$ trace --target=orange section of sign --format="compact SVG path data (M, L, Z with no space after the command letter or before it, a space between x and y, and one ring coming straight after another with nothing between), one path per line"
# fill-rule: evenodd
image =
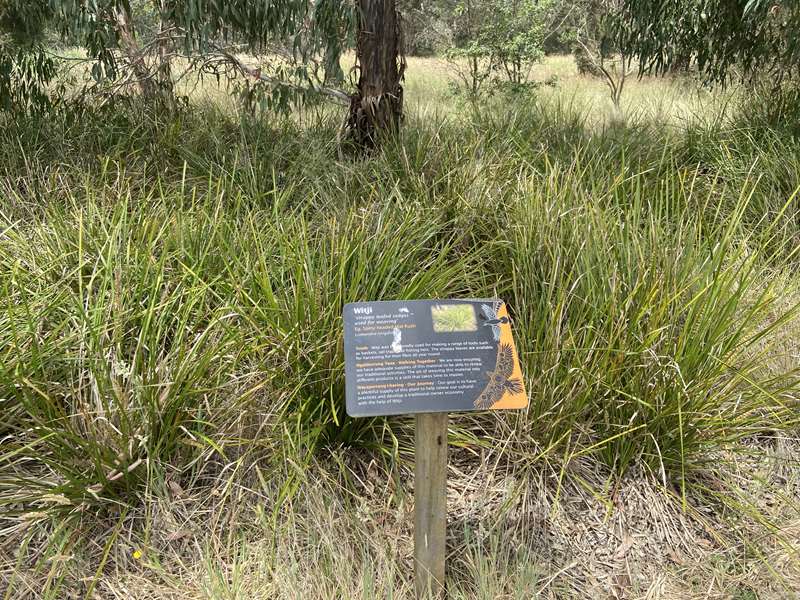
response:
M501 398L488 407L493 410L506 409L518 409L527 408L528 400L518 356L512 333L512 329L506 305L502 303L497 313L498 318L507 320L509 322L500 324L500 338L498 354L498 364L494 370L503 369L502 361L510 360L511 372L509 376L505 378L511 384L505 384ZM502 356L505 348L510 353L510 357L506 358ZM504 373L498 373L500 377L504 377Z

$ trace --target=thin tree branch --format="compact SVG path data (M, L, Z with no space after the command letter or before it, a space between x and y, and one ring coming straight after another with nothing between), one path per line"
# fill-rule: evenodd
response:
M216 51L220 53L224 58L230 62L243 74L267 83L273 86L282 86L302 92L307 92L309 91L333 98L341 104L349 106L351 99L349 95L344 91L322 86L314 86L313 84L309 87L281 80L262 73L260 69L249 67L235 56L223 48L213 45Z

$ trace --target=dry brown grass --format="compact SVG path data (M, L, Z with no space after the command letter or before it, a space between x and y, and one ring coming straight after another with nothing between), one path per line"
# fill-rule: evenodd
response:
M741 482L742 497L763 523L736 514L736 506L694 499L684 508L676 490L663 488L656 477L641 471L614 485L594 462L581 459L562 470L539 465L522 473L490 456L455 451L450 462L448 496L448 597L460 599L585 598L673 599L678 598L789 598L800 594L799 530L800 476L796 468L800 450L795 441L777 440L742 449L756 452L720 456L720 467L708 481L709 489L729 489ZM412 530L413 493L410 468L386 470L373 461L342 453L310 466L295 496L271 513L281 490L262 486L256 465L235 467L207 490L186 492L173 482L125 521L91 597L134 600L245 599L327 600L413 597ZM58 598L82 598L99 557L54 556L49 561L73 561ZM41 575L12 567L13 556L6 554L0 582L16 577L13 598L37 598ZM781 536L768 535L769 522ZM103 538L96 542L97 555L102 551Z

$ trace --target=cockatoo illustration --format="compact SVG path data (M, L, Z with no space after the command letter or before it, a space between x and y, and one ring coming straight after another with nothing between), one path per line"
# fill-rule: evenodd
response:
M393 332L393 342L391 345L393 352L398 353L402 353L402 344L401 346L402 333L399 328L394 328L392 334Z
M495 341L500 341L501 333L500 325L502 325L510 323L510 319L506 316L498 317L497 313L501 306L501 302L494 302L492 306L485 304L481 305L482 318L486 321L483 325L492 327L493 336Z

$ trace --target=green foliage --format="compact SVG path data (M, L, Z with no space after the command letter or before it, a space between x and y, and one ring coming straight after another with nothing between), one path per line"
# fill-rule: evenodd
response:
M752 131L760 135L771 136L789 135L800 140L800 77L789 77L778 82L767 79L759 79L752 82L748 93L739 100L736 115L737 123L748 131Z
M598 64L600 60L609 58L620 51L617 36L617 23L619 15L619 6L615 0L582 0L573 3L574 12L569 15L571 28L564 36L570 43L580 74L600 75Z
M169 463L186 466L209 457L217 445L212 441L237 404L210 407L208 398L239 386L229 378L242 353L240 333L234 325L236 318L220 298L214 282L199 279L215 257L206 244L221 232L205 210L176 212L164 203L139 212L124 201L105 207L101 198L90 197L46 211L49 233L21 228L5 220L0 263L3 274L3 298L0 322L0 394L4 399L3 446L0 506L27 505L43 497L51 498L41 509L75 519L88 509L134 498L153 474L169 472Z
M769 412L779 428L795 423L794 403L784 404L798 384L798 375L763 377L764 343L794 310L775 320L771 312L781 294L782 283L770 279L770 268L751 253L761 240L737 236L750 201L746 193L723 222L712 219L714 192L697 199L690 187L691 173L654 193L634 177L607 188L608 203L572 205L569 221L540 217L563 209L561 194L572 194L555 182L546 192L521 198L512 220L519 224L503 262L515 267L507 274L523 355L528 356L525 373L534 373L533 420L548 422L547 446L587 425L606 463L623 473L635 462L679 477L703 461L712 448L761 429L761 411ZM570 403L563 404L565 385L569 386Z
M625 0L623 4L626 27L625 46L633 51L640 60L643 70L663 73L690 58L711 82L725 83L738 76L751 77L764 73L779 79L790 74L797 74L800 63L800 40L797 35L800 25L800 4L793 0Z
M453 421L453 439L472 448L491 443L498 428L514 427L506 456L523 464L534 458L596 456L619 476L642 464L683 485L710 455L743 436L793 429L799 389L795 364L782 355L780 330L796 311L780 296L795 260L797 211L791 201L800 183L797 144L789 135L754 143L750 131L696 125L680 134L656 123L593 131L578 113L525 102L511 109L498 103L458 120L415 121L405 137L388 144L369 162L332 162L330 143L339 120L324 115L303 128L289 121L235 120L212 111L143 114L135 108L21 119L3 128L0 245L0 393L4 417L0 430L0 506L5 511L77 519L139 503L153 481L170 475L189 485L247 453L272 466L288 445L301 456L349 444L405 456L409 440L405 419L351 420L343 412L341 309L345 302L365 299L502 296L509 303L531 399L529 413L479 416Z
M0 0L0 52L4 45L12 44L18 46L30 44L40 40L44 32L45 24L51 13L47 0Z
M46 91L46 86L55 76L56 64L45 52L40 43L43 36L45 23L50 14L49 8L46 2L38 0L27 2L16 0L0 0L0 110L7 110L14 107L27 111L41 110L48 107L49 101Z
M569 34L573 44L573 52L579 74L587 74L601 78L608 88L613 105L618 112L621 107L621 98L627 77L633 73L631 52L625 45L625 23L622 17L622 8L619 0L585 0L575 5L578 15L574 17L575 30Z
M519 84L527 81L529 66L543 57L541 46L543 35L543 25L541 17L544 3L530 0L512 0L495 7L494 16L490 21L492 26L488 32L488 41L494 58L510 83Z
M370 445L381 438L382 420L350 419L344 412L344 373L341 317L345 303L370 299L411 299L423 297L445 297L465 293L477 264L471 256L456 256L452 250L457 241L448 222L436 211L399 198L383 207L333 214L319 221L310 213L284 214L284 207L276 207L275 218L265 226L259 219L251 222L254 250L231 260L232 275L242 280L243 303L252 314L252 322L267 333L280 361L274 364L276 389L285 391L280 410L281 417L292 429L295 443L313 450L321 446Z
M238 0L223 3L212 0L201 0L194 2L179 0L168 1L165 11L171 22L181 27L187 52L197 47L202 47L219 37L227 38L235 37L244 41L251 47L263 47L276 36L284 35L289 36L297 32L299 23L308 15L309 3L303 0L285 0L275 5Z
M44 86L56 76L56 63L48 56L40 46L30 50L19 48L4 48L0 47L0 110L40 111L52 108L52 104Z
M132 74L144 94L171 94L172 84L170 64L173 57L180 52L219 75L220 71L208 66L210 58L220 60L220 47L232 42L251 52L273 51L280 46L280 53L289 64L280 74L292 79L286 86L278 78L263 90L254 90L267 98L264 104L285 108L294 100L304 100L303 86L312 87L318 54L326 55L326 71L341 79L341 71L337 72L338 58L354 23L354 8L337 0L323 0L311 3L305 0L287 0L277 3L255 3L245 0L235 0L230 2L174 0L120 2L116 0L101 0L89 3L61 0L26 2L19 0L5 0L0 6L0 35L7 30L11 38L28 40L40 34L46 26L58 32L62 38L83 47L94 60L91 70L94 81L116 81ZM32 90L40 96L48 81L46 77L53 70L32 69L29 64L41 62L41 52L34 52L34 59L25 54L4 52L0 42L0 55L11 70L25 73L27 83L15 86L16 92L2 96L8 105L37 101L24 95Z
M457 75L471 95L477 95L487 81L508 84L517 88L523 87L528 83L532 66L544 56L542 44L545 33L544 19L549 3L536 0L494 0L490 2L475 2L469 0L456 3L452 13L453 45L445 51L451 60Z

